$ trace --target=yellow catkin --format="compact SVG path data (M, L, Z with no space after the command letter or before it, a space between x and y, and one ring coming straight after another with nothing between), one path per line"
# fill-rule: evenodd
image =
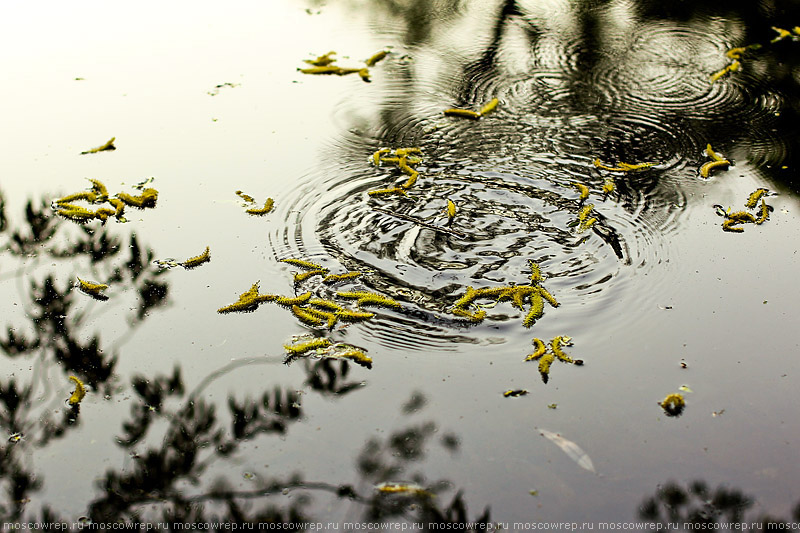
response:
M243 200L248 203L255 203L255 199L251 196L247 194L240 190L238 190L234 193L238 196Z
M741 223L753 223L756 221L755 217L751 214L745 211L740 211L726 214L726 219Z
M528 260L529 267L531 274L530 278L532 283L537 284L535 283L540 283L543 279L540 267L536 262L532 260Z
M586 200L589 196L590 191L588 187L585 185L581 183L573 183L572 186L578 189L580 195L579 198L580 201Z
M710 143L708 143L705 151L707 156L714 161L727 161L722 157L714 151Z
M538 290L536 287L524 285L522 286L516 286L513 291L512 304L517 308L524 311L524 305L525 299Z
M267 214L273 210L274 204L274 200L271 198L267 198L263 207L257 208L247 209L245 213L256 216L262 216Z
M546 381L549 374L550 368L552 364L555 360L555 356L551 353L545 353L539 360L538 369L544 380Z
M405 190L408 189L413 186L416 182L418 178L419 174L418 172L414 171L404 183L402 183L399 187Z
M388 55L388 51L382 50L373 55L365 61L366 67L372 67L380 61L384 59Z
M311 299L311 295L310 291L293 298L285 297L279 297L275 299L275 303L279 305L290 307L294 306L303 305L307 303Z
M583 221L579 226L578 231L578 233L583 233L581 232L585 231L591 227L597 220L597 219L593 217Z
M110 287L106 284L89 281L84 280L78 277L78 288L84 293L93 297L100 300L106 300L109 298L102 292L107 289Z
M115 150L116 148L114 145L115 137L113 137L104 144L100 146L81 152L82 156L83 154L98 153L96 152Z
M95 218L95 212L85 208L71 204L61 204L60 208L56 210L56 214L63 217L78 223L83 224Z
M362 351L354 349L351 349L338 354L337 355L338 357L350 360L358 364L366 367L371 368L373 360Z
M323 321L319 318L313 314L302 308L297 305L292 305L291 308L292 313L302 322L308 325L314 326L318 326L322 325Z
M474 120L480 119L481 115L475 111L455 108L450 108L443 111L445 116L457 117L466 118Z
M390 152L390 148L381 148L373 153L372 157L372 161L375 166L380 166L381 161L381 157L382 155Z
M108 198L108 192L106 187L101 181L94 179L88 179L92 184L92 191L97 195L97 199L104 201Z
M303 307L302 310L326 323L327 328L333 328L338 320L338 315L332 312L322 311L309 307Z
M346 310L340 310L335 312L335 315L340 319L344 321L350 322L354 322L371 319L376 315L370 312L365 312Z
M73 406L78 405L82 400L86 394L84 385L82 381L78 378L74 376L70 376L67 378L75 383L75 389L68 401L69 404Z
M723 230L727 232L737 232L741 233L745 230L741 227L736 225L740 223L740 222L733 220L725 220L722 224Z
M124 213L125 203L117 198L108 198L107 200L115 209L115 217L121 220Z
M551 344L551 348L554 355L560 360L567 363L574 363L574 360L571 358L561 350L561 345L566 346L571 344L571 338L566 336L557 336L552 340Z
M455 217L456 213L457 210L456 205L452 200L448 199L447 202L446 210L446 214L448 218L448 223L452 222L453 218Z
M314 66L320 67L329 65L336 61L332 56L336 54L335 50L319 56L315 59L311 60L303 60L304 62Z
M755 220L755 224L760 225L768 219L770 207L766 203L762 198L761 203L761 213L759 217Z
M116 196L127 205L138 208L155 207L157 202L158 192L156 189L150 188L145 188L139 196L135 196L125 193L118 193Z
M378 492L388 494L396 493L413 494L420 496L431 496L431 494L420 486L415 484L386 482L375 487Z
M341 274L332 274L328 275L323 279L323 283L328 284L332 284L340 282L354 279L360 277L363 273L356 271L352 271Z
M586 205L580 209L577 216L579 221L583 221L587 218L594 208L594 204L588 204Z
M288 345L284 345L286 352L292 355L301 355L309 351L318 349L319 348L326 348L331 346L331 341L325 338L319 338L296 344Z
M791 32L785 29L773 26L771 28L779 34L769 42L773 43L773 44L778 42L786 38L791 36Z
M705 163L701 166L699 171L700 175L704 178L709 178L711 171L717 168L723 168L727 169L730 165L730 162L727 160L721 160L717 161L710 161Z
M195 268L201 265L210 261L210 248L207 246L202 254L192 257L179 264L186 269L190 269Z
M474 313L471 313L465 309L456 307L452 309L452 313L459 318L467 320L474 323L479 323L485 319L486 313L484 310L480 310Z
M738 47L730 49L726 52L726 56L729 58L734 59L740 59L742 54L746 52L747 48L745 47Z
M370 73L368 68L363 68L358 70L359 77L365 82L371 82Z
M493 99L486 103L481 109L479 113L482 117L492 112L498 107L499 101L497 98L493 98Z
M387 297L376 293L362 292L338 292L337 296L348 299L356 299L359 305L372 305L397 308L401 308L402 307L400 303Z
M544 342L540 339L534 337L533 342L535 348L533 353L532 353L525 358L525 361L532 361L538 359L546 353L547 348Z
M294 282L298 283L302 282L311 277L316 276L322 275L323 276L329 272L325 269L319 269L317 270L313 270L300 273L296 273L294 276Z
M90 203L95 203L98 199L97 193L93 191L82 191L82 192L71 194L61 198L55 200L55 204L62 206L68 204L75 201L84 200Z
M626 172L630 172L647 169L652 167L656 164L647 162L645 163L628 164L630 163L618 162L618 167L622 170Z
M531 306L527 314L523 320L523 327L529 328L543 315L543 299L540 291L536 291L530 295L531 302Z
M605 194L611 194L615 189L615 184L614 180L610 179L606 179L602 188L602 193Z
M104 224L108 218L112 216L115 216L116 212L114 209L104 208L98 208L94 213L95 218L101 220Z
M398 194L402 196L407 196L406 192L403 188L397 187L392 188L380 189L368 191L369 196L381 196L393 194Z
M517 389L515 390L508 390L503 393L504 398L505 397L516 397L523 396L528 394L528 391L524 389Z
M422 152L421 147L407 147L403 148L397 148L394 153L399 157L407 156L413 154L421 154Z
M666 413L671 416L676 416L682 413L685 406L685 400L681 394L674 393L666 396L664 400L659 404Z
M764 188L760 188L751 193L744 206L750 209L755 208L759 201L769 190Z
M344 311L344 308L334 301L320 298L312 298L308 300L307 305L331 311Z
M279 261L295 266L309 270L327 270L322 266L312 262L300 259L292 258L284 259Z
M559 307L559 303L552 295L552 294L543 287L539 286L538 288L538 292L551 306L555 307Z

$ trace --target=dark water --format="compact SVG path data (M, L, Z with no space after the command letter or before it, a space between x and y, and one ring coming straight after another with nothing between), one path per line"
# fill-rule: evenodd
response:
M55 8L42 17L20 7L7 39L27 44L8 64L7 101L16 103L6 128L0 277L4 314L0 423L9 436L2 449L0 513L5 522L129 523L322 522L362 530L369 523L485 522L518 529L535 523L686 522L799 521L796 326L798 84L800 80L800 9L792 3L452 2L443 1L159 7L78 14ZM366 290L394 299L398 307L364 307L376 316L363 322L313 328L272 302L248 313L216 313L258 282L260 292L290 297L308 292L354 309L337 292ZM126 210L126 221L76 223L55 214L54 198L92 187L86 178L102 180L112 194L158 188L156 207ZM467 288L516 287L539 283L557 299L529 329L512 301L477 300L485 319L473 324L452 312ZM358 65L381 48L389 51L365 83L357 76L311 76L297 72L305 60L336 49L341 66ZM397 165L371 163L375 150L419 147L418 180L404 195L368 195L409 180ZM320 337L364 351L371 365L330 357L325 349L288 361L284 344ZM574 344L564 349L583 366L554 361L546 380L528 356L533 340L567 335ZM757 188L767 188L768 221L723 232L721 211L739 211ZM297 283L287 257L312 261L331 273L362 272L357 279L329 285L318 275ZM442 115L448 107L477 110L495 97L499 106L478 121ZM78 277L108 284L105 301L75 289ZM731 166L701 176L709 143ZM687 402L681 416L670 416L657 403L680 391ZM175 265L209 246L211 261L192 270ZM261 218L243 211L273 197L275 210ZM117 150L79 155L115 135ZM88 391L77 406L67 403L75 387L74 375ZM734 62L728 51L742 46L739 69L711 78ZM652 165L633 172L608 171L620 163ZM544 281L531 282L530 260L540 266ZM504 391L525 389L526 396L504 397ZM237 189L255 197L246 206ZM449 222L448 199L457 206Z

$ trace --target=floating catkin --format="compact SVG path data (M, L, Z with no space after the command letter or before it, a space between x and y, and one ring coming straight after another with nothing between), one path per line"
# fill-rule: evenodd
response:
M115 137L113 137L107 141L107 142L100 146L81 152L81 155L93 153L97 153L102 151L106 151L115 150L116 148L114 145Z
M475 111L455 108L450 108L443 111L445 116L458 117L466 118L474 120L480 119L481 115Z
M523 320L523 327L529 328L543 315L543 300L540 290L530 295L531 302L531 306L527 314Z
M302 282L311 277L320 275L324 276L329 272L325 269L319 269L317 270L313 270L300 273L296 273L294 276L294 282L298 283Z
M539 359L539 363L538 368L544 382L547 383L549 376L549 372L552 364L555 360L555 356L551 353L546 353Z
M351 349L335 355L338 357L350 360L360 365L371 369L373 360L362 351L354 349Z
M78 289L98 300L108 300L108 296L101 293L109 287L107 284L98 283L77 278L78 280Z
M730 166L730 162L726 160L722 160L718 161L710 161L705 163L701 166L699 171L700 175L704 178L709 178L711 171L717 168L722 168L726 169Z
M293 298L285 297L279 297L274 300L278 305L289 307L307 304L311 297L310 291L305 293Z
M533 353L532 353L526 357L525 361L532 361L538 359L546 353L547 347L544 342L540 339L534 337L533 342L535 348Z
M323 279L323 283L328 284L332 284L340 282L354 279L362 275L362 273L357 271L353 271L340 274L332 274L328 275Z
M745 230L741 227L736 225L740 223L740 222L733 220L725 220L722 224L723 231L730 232L737 232L741 233Z
M186 269L192 269L210 261L210 248L207 246L202 254L192 257L179 264Z
M285 350L290 354L295 356L304 354L306 352L320 348L326 348L331 346L331 341L325 338L318 338L302 343L290 345L284 345Z
M343 310L335 311L335 316L344 321L350 322L354 322L371 319L376 315L370 312L364 312L348 310Z
M681 394L674 393L669 395L659 404L668 416L677 416L681 414L685 406L685 400Z
M571 344L571 338L566 336L557 336L552 340L551 344L551 348L554 355L560 360L566 363L574 363L574 360L571 358L561 350L561 345L567 346Z
M308 325L314 326L318 326L322 325L323 321L312 313L311 313L297 305L292 305L291 308L292 313L302 322Z
M385 50L381 50L373 55L365 61L366 67L372 67L380 61L384 59L389 53Z
M291 265L310 270L327 270L322 266L312 262L300 259L292 258L280 260L280 261Z
M392 299L376 293L362 292L338 292L337 296L348 299L356 299L359 305L371 305L387 307L400 308L402 307L400 303Z
M327 53L319 56L315 59L311 60L303 60L304 62L314 66L320 67L329 65L337 60L331 57L337 53L335 51L331 51Z
M559 303L552 295L552 294L543 287L539 286L538 288L538 292L551 306L555 307L559 307Z
M158 192L156 189L150 188L145 188L139 196L135 196L125 193L118 193L116 196L127 205L138 208L155 207L157 202Z
M503 393L504 398L505 397L516 397L523 396L528 394L528 391L524 389L517 389L515 390L508 390Z
M256 216L262 216L267 214L273 210L274 204L274 200L271 198L267 198L263 207L259 208L255 208L247 209L245 213Z
M572 186L578 189L580 195L579 198L580 201L586 200L589 196L590 191L588 187L585 185L581 183L573 183Z
M493 99L486 103L481 109L479 115L484 116L492 112L498 107L499 101L497 98L493 98Z
M762 198L761 203L761 213L759 217L755 220L755 224L760 225L768 219L770 208Z
M760 188L751 193L744 206L750 209L755 208L759 201L769 190L764 188Z
M73 381L75 384L75 389L68 401L69 404L73 406L78 405L82 400L86 394L84 385L81 380L74 376L69 376L69 380Z
M454 308L452 311L453 314L458 317L469 321L475 323L479 323L485 319L486 313L484 310L480 310L475 313L471 313L465 309L459 308Z

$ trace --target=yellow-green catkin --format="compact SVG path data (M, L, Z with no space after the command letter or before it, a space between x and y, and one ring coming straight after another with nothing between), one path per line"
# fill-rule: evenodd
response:
M107 142L100 146L81 152L82 155L86 154L97 153L102 151L106 151L115 150L116 148L114 145L115 137L113 137L107 141Z
M759 225L766 221L769 216L769 212L770 208L762 198L761 203L761 212L759 217L755 220L755 224Z
M371 368L373 361L370 357L366 355L363 351L355 349L351 349L337 354L338 357L350 360L362 366L369 368Z
M294 283L300 283L311 277L320 275L323 276L329 272L325 269L319 269L317 270L313 270L300 273L296 273L294 276Z
M532 260L528 260L529 267L531 274L530 278L532 283L535 284L541 283L543 280L543 278L540 267L536 262Z
M321 326L323 323L322 319L321 319L314 314L305 309L304 309L297 305L291 305L291 310L294 315L302 322L308 325L316 327L317 326Z
M546 353L539 358L539 362L538 369L544 381L546 382L548 378L551 365L555 360L555 355L551 353Z
M470 110L455 108L450 108L443 111L445 116L466 118L476 120L481 117L480 113Z
M543 356L547 352L547 347L541 339L535 338L532 341L534 345L534 352L526 357L525 361L531 361L536 360Z
M479 113L482 117L492 112L498 107L499 101L497 98L493 98L482 107Z
M301 259L291 258L281 260L281 261L291 265L295 266L309 270L326 270L324 267L316 263L315 263Z
M529 328L543 315L543 300L540 290L530 295L531 302L531 306L527 314L523 320L523 327Z
M326 338L320 338L296 344L288 345L284 345L285 350L290 354L295 356L304 354L306 352L320 348L326 348L331 346L331 341Z
M561 350L561 345L566 346L571 344L571 338L566 336L557 336L552 340L551 344L551 348L554 355L560 360L567 363L574 363L574 360L571 358Z
M75 406L79 404L82 400L86 394L84 385L82 381L78 378L74 376L69 376L69 380L73 381L75 384L75 389L68 401L69 405Z
M323 283L330 284L338 283L338 282L351 280L360 277L363 273L356 271L353 271L342 274L332 274L328 275L323 279Z
M190 258L179 264L186 269L192 269L210 261L210 247L206 246L205 251L201 254Z
M388 55L388 51L382 50L373 55L365 61L366 67L371 67L375 66L378 62L382 60Z
M664 400L659 404L668 416L677 416L681 414L685 406L685 401L682 395L677 393L673 393L666 396Z
M109 298L102 292L110 287L106 284L83 280L84 279L78 278L78 289L98 300L106 300Z
M127 205L138 208L151 208L156 206L158 195L158 190L151 188L145 188L139 196L135 196L125 193L118 193L116 196Z
M276 304L288 307L303 305L307 303L312 296L310 292L307 292L293 298L287 297L279 297L274 300Z
M337 296L347 299L356 299L359 305L374 305L378 306L398 308L402 307L400 303L387 297L376 293L362 292L338 292Z
M247 213L254 216L262 216L267 214L273 210L274 204L274 200L271 198L267 198L263 207L259 208L255 208L247 209L246 212Z
M755 208L759 201L769 190L764 188L760 188L751 193L744 206L750 209Z
M523 396L528 394L528 391L524 389L516 389L514 390L508 390L503 393L504 398L505 397L516 397Z
M579 197L579 201L585 201L589 196L590 191L587 186L581 183L572 183L572 186L578 189L580 195Z

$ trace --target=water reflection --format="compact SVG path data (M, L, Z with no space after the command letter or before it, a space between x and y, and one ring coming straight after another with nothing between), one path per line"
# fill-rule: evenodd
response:
M755 515L753 511L756 501L737 488L721 485L712 489L704 480L696 480L684 486L674 482L669 482L660 487L653 496L646 498L639 506L638 515L639 519L660 523L666 526L670 524L678 524L680 528L686 528L685 524L690 524L694 527L711 524L729 525L734 524L760 524L762 529L783 529L791 523L800 521L800 501L795 505L790 519L782 518L765 514Z

